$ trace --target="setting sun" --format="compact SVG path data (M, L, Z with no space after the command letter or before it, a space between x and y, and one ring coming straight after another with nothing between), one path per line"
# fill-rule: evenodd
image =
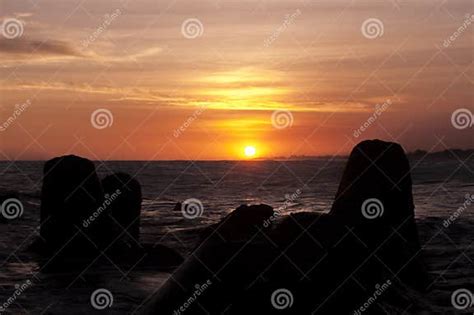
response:
M254 157L256 153L256 148L253 146L246 146L244 150L244 153L246 157Z

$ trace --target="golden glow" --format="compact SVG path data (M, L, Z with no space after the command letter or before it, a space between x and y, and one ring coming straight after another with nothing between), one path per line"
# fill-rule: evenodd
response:
M255 156L256 154L256 148L253 146L246 146L244 149L244 153L246 157L251 158Z
M231 71L216 72L191 79L190 83L195 85L195 89L191 90L194 101L209 108L214 109L250 110L288 108L289 106L286 102L288 95L292 92L292 88L282 83L285 77L282 72L274 70L267 70L252 67L238 68Z

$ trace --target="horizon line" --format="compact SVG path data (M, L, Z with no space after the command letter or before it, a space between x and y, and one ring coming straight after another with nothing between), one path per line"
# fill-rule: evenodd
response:
M90 159L86 157L74 154L65 154L46 159L15 159L11 160L5 159L0 159L0 162L43 162L58 157L70 155L74 155L89 159L94 162L101 162L105 161L110 162L154 162L152 161L161 162L225 162L241 162L264 161L307 160L338 158L348 158L350 154L336 155L294 155L287 157L261 157L253 158L231 159L194 159L196 160L188 159L155 159L151 160L141 159L106 159L104 160ZM418 149L404 153L408 156L418 154L422 152L426 155L430 155L440 153L456 151L463 151L465 152L474 151L474 148L465 149L453 148L443 150L430 152L422 149Z

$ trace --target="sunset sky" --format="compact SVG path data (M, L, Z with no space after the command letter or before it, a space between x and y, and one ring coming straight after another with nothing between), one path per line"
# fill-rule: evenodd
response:
M452 113L461 107L473 111L474 81L473 53L474 45L474 2L470 0L445 1L433 0L401 1L394 0L362 1L336 0L305 1L287 0L203 0L71 1L34 0L28 1L0 0L0 17L3 21L13 18L22 22L23 33L15 38L0 37L0 125L14 115L15 106L29 102L29 106L0 132L0 159L45 159L64 154L77 154L93 159L244 159L244 147L255 147L258 157L346 154L359 140L375 138L399 142L408 150L420 149L473 148L472 125L465 128L454 128L451 119ZM90 118L94 112L105 108L114 122L103 128L95 128ZM375 39L364 33L363 23L371 18L380 21ZM277 109L288 121L287 126L275 126L272 116ZM381 114L361 132L360 128L376 111ZM186 23L190 18L193 25L187 30ZM456 31L463 25L467 26L460 32Z

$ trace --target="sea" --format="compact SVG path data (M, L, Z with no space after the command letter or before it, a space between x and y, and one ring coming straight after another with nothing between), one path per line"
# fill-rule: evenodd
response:
M98 174L102 178L115 172L127 172L141 183L143 195L141 226L141 242L145 244L160 244L173 248L186 258L197 244L202 229L218 221L241 204L267 204L277 208L283 207L285 213L308 211L326 213L331 207L346 161L345 157L312 159L223 161L95 161ZM113 264L103 268L87 270L78 276L72 277L66 273L47 273L42 270L37 258L26 249L38 237L40 197L44 161L2 161L0 165L0 193L15 191L24 208L21 217L0 222L0 290L0 314L134 314L139 312L170 275L172 271L157 270L151 267L141 268L132 266L125 269ZM474 190L474 158L451 157L411 159L414 199L416 207L416 217L424 256L433 282L430 291L424 296L428 314L461 314L452 301L453 294L460 289L474 291ZM175 205L188 199L197 200L202 204L202 211L195 217L185 216ZM98 309L91 299L95 291L107 288L112 298L103 309ZM474 312L467 307L465 312Z

